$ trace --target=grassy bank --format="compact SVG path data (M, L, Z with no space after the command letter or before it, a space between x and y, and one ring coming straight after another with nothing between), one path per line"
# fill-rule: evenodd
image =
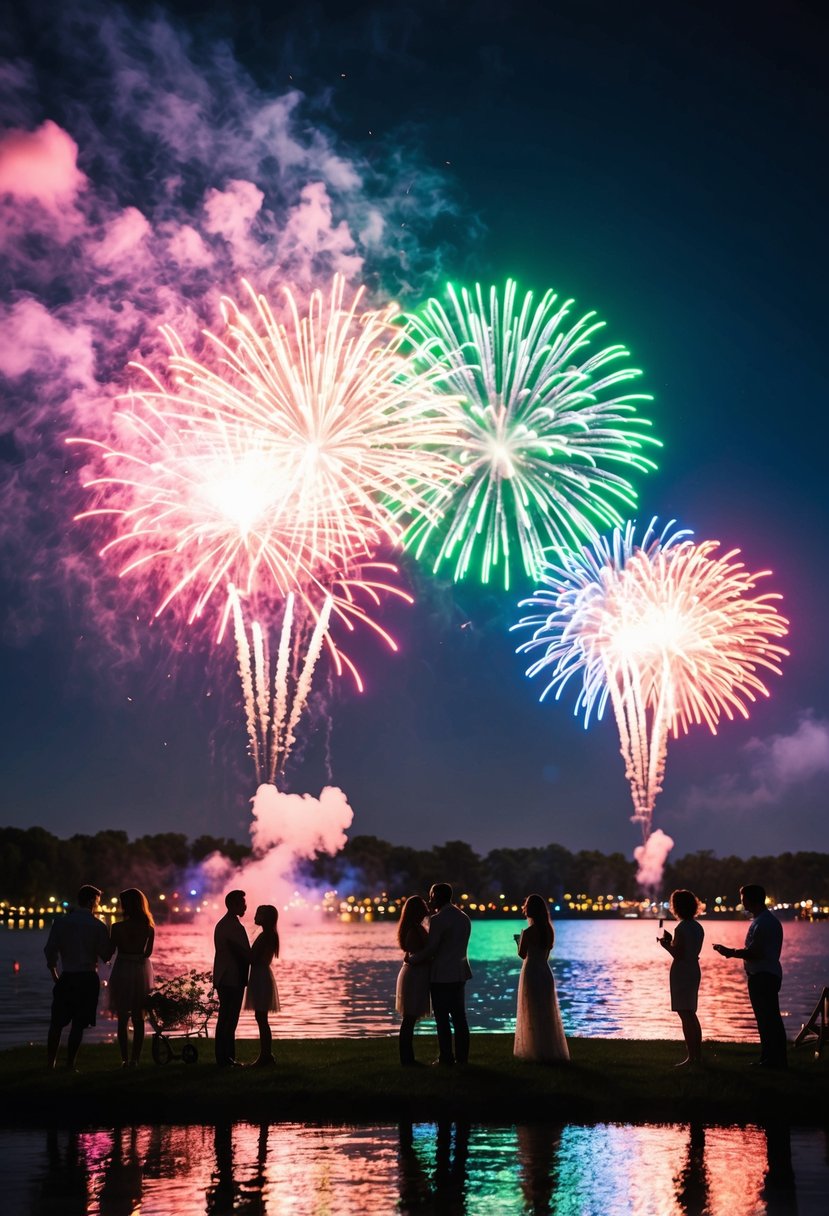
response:
M216 1069L212 1062L212 1043L200 1043L200 1062L189 1066L177 1061L159 1068L148 1057L138 1070L120 1070L114 1046L83 1046L77 1073L45 1070L43 1050L29 1047L0 1052L0 1121L7 1125L215 1122L228 1119L280 1121L367 1122L464 1118L474 1122L510 1123L542 1120L593 1121L670 1121L700 1119L710 1123L753 1122L780 1118L800 1125L829 1123L829 1060L815 1061L810 1051L791 1052L790 1071L779 1073L748 1066L757 1051L750 1045L706 1044L706 1066L695 1072L672 1067L683 1054L678 1042L571 1039L572 1064L553 1068L516 1063L512 1056L512 1036L500 1034L474 1034L471 1064L465 1067L400 1069L394 1039L285 1041L275 1043L278 1065L272 1069ZM436 1055L436 1041L426 1036L415 1041L419 1057L426 1062ZM240 1044L240 1060L255 1057L255 1043Z

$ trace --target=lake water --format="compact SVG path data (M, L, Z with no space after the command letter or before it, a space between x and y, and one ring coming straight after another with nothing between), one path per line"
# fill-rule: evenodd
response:
M261 1216L426 1216L508 1216L522 1212L562 1216L774 1216L823 1216L829 1208L829 1135L825 1130L785 1127L706 1127L701 1124L487 1127L448 1123L322 1127L284 1123L136 1127L38 1131L0 1129L0 1158L4 1163L2 1216L154 1216L239 1213ZM400 959L393 924L292 923L287 915L280 920L282 952L277 975L284 1011L273 1018L278 1037L387 1036L397 1032L392 993ZM559 921L554 964L566 1030L570 1035L678 1039L678 1020L668 1007L668 956L657 947L655 921ZM45 928L0 929L0 1046L44 1041L52 986L42 958ZM519 966L512 936L523 922L475 921L470 952L474 975L467 992L471 1023L476 1030L512 1031ZM741 1041L756 1038L741 965L718 958L711 943L742 944L745 921L706 921L700 1015L706 1037ZM827 979L829 923L786 923L782 1007L791 1038L806 1018ZM211 966L211 924L160 926L154 962L159 977ZM88 1038L112 1038L112 1023L103 1016ZM245 1014L239 1033L254 1038L256 1026Z
M283 1011L273 1019L277 1037L384 1036L397 1032L393 985L401 961L393 924L291 923L287 913L280 920L282 955L276 969ZM649 920L566 920L557 923L554 968L566 1033L578 1036L642 1038L679 1038L679 1022L669 1007L668 980L669 956L656 945L657 923ZM0 1047L45 1040L52 984L42 954L47 928L1 929L0 934ZM470 1022L475 1031L513 1031L519 964L513 939L523 921L475 921L469 950L474 976L466 988ZM740 962L721 959L711 948L716 940L733 947L744 943L746 921L706 919L699 1015L706 1038L745 1041L757 1037ZM790 1039L810 1014L829 976L829 922L787 922L784 927L784 982L780 1002ZM211 923L159 927L154 960L157 976L167 977L193 967L204 971L212 965ZM103 1015L89 1040L111 1038L114 1024ZM257 1037L252 1015L242 1015L240 1037Z
M234 1213L262 1216L412 1216L438 1212L447 1216L601 1216L826 1216L829 1183L827 1132L814 1129L674 1125L553 1124L524 1127L481 1127L448 1122L360 1127L238 1123L219 1126L144 1126L73 1131L0 1131L0 1157L14 1165L3 1180L3 1216L217 1216Z

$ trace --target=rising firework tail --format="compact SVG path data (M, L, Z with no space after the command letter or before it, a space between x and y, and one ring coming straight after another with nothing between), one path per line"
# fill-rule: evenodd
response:
M571 300L560 301L550 290L535 304L532 292L520 297L516 282L508 280L503 291L448 287L448 307L434 298L408 319L408 336L417 370L443 374L437 386L452 396L456 438L452 453L462 472L461 480L439 486L429 500L432 511L415 517L405 534L405 545L437 572L446 567L456 581L471 577L487 583L499 575L507 590L518 571L537 581L546 563L545 552L552 545L574 546L619 522L637 500L628 474L656 468L647 452L661 445L647 431L651 423L636 414L638 405L652 398L631 388L642 372L627 365L628 351L621 345L595 348L594 343L603 325L592 312L573 322Z
M593 711L600 719L609 701L612 705L634 806L634 820L640 822L645 840L650 836L655 801L663 785L668 739L703 723L715 734L722 717L749 716L749 705L769 693L760 672L781 673L780 662L789 653L780 643L788 631L788 622L778 609L778 593L756 594L756 586L769 572L748 573L736 549L718 557L719 541L695 542L686 530L676 529L673 521L657 533L654 519L637 545L632 522L576 552L562 551L542 576L542 587L520 606L533 610L512 628L532 630L532 637L517 648L520 654L542 653L528 667L527 676L541 675L547 680L540 699L553 692L558 700L571 680L577 683L575 710L588 724Z

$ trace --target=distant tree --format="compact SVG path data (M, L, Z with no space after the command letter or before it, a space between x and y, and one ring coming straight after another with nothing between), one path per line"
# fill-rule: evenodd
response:
M214 853L219 853L238 864L250 857L252 853L252 849L250 845L240 843L230 838L202 835L192 842L190 849L190 859L197 862Z
M466 842L454 840L433 848L431 852L429 884L444 881L448 882L453 886L456 898L463 893L475 893L481 890L483 883L483 867L482 860Z

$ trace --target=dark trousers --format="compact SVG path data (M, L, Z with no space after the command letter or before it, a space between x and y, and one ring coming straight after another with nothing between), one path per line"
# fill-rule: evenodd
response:
M430 990L439 1046L439 1059L445 1063L464 1063L468 1061L470 1035L465 1008L465 981L453 983L430 983ZM455 1035L455 1047L453 1056L452 1037L452 1028Z
M749 996L757 1024L761 1046L761 1062L773 1067L787 1067L787 1047L786 1034L779 1007L779 995L781 980L776 976L768 972L760 972L747 977Z
M217 1065L227 1065L235 1060L235 1034L244 997L245 989L240 986L222 986L217 987L219 1006L215 1035L215 1055Z
M414 1032L416 1021L415 1016L408 1016L404 1015L401 1022L399 1033L399 1046L400 1060L401 1064L411 1064L415 1062L414 1047Z

